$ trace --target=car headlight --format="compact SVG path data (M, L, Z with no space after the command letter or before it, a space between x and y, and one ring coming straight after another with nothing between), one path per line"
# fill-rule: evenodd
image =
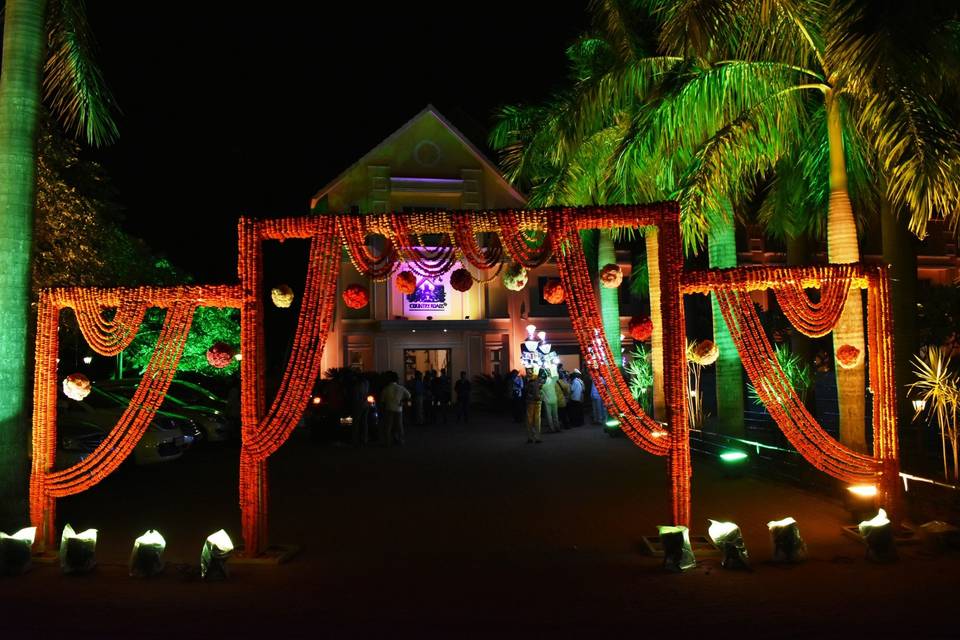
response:
M348 416L344 417L340 417L340 424L343 425L352 425L353 420L352 416Z

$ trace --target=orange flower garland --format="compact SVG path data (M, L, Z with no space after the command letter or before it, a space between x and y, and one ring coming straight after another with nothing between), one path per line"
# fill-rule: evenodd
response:
M342 294L342 298L347 307L354 309L361 309L368 305L369 295L367 289L361 285L357 284L352 284L345 288Z
M559 280L549 280L544 284L543 297L546 302L554 305L563 303L565 295L563 287Z

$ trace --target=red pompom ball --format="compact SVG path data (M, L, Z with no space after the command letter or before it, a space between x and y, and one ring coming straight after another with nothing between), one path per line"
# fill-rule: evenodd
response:
M843 344L836 352L836 361L841 367L848 369L854 367L859 363L861 350L854 346L847 344Z
M450 276L450 284L453 289L462 292L468 291L473 286L473 279L469 271L463 268L461 268L453 271Z
M342 294L342 298L347 307L354 309L360 309L365 307L368 303L369 296L366 288L358 284L352 284L345 288Z
M653 329L653 325L650 318L646 316L634 316L630 321L628 326L629 334L634 341L645 342L651 338Z
M415 275L409 271L403 271L396 276L395 281L396 287L402 294L407 295L412 294L416 289L417 284Z
M207 362L213 367L219 369L223 369L230 365L234 361L235 351L232 346L223 342L216 342L207 350L206 355Z
M549 280L544 284L543 297L546 302L550 304L562 304L565 298L565 293L562 285L559 280Z

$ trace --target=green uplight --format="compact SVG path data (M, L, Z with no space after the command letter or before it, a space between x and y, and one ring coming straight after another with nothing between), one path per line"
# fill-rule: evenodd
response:
M606 426L610 428L614 428L619 426L620 425L620 421L616 419L608 419L605 423Z
M731 463L736 462L740 462L747 459L748 455L744 452L740 451L725 451L721 453L720 452L719 457L725 462Z

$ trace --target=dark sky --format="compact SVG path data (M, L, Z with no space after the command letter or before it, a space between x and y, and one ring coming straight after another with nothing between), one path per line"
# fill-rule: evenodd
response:
M127 209L126 228L203 281L227 281L235 279L235 226L238 215L274 216L306 213L309 196L431 102L478 144L482 145L494 110L501 104L538 100L563 83L565 75L564 49L588 24L584 0L558 2L486 0L478 3L432 2L382 3L255 3L256 11L242 9L243 3L198 2L183 4L88 2L91 24L100 46L98 58L121 107L120 142L93 155L106 166Z

